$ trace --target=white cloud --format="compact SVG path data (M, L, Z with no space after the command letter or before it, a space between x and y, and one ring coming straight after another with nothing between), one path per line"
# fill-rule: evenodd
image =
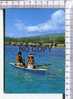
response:
M52 32L56 31L59 32L64 31L64 10L58 10L51 15L51 19L48 19L47 21L40 24L29 26L25 25L23 21L22 20L18 20L15 25L18 30L27 32L31 33L32 32Z
M53 22L54 21L56 24L60 24L64 23L64 11L63 10L59 10L57 11L53 14L51 18Z

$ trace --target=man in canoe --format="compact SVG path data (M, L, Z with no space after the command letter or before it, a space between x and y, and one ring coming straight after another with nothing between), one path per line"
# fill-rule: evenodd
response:
M31 53L28 57L27 68L33 68L31 69L35 68L34 69L36 68L35 64L34 57Z
M17 66L21 66L26 67L25 64L25 60L23 59L21 51L20 50L16 56L16 64Z

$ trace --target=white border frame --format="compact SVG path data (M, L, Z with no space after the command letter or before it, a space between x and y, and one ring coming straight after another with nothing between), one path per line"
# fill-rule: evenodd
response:
M29 95L25 94L18 94L20 95L16 94L11 95L9 94L3 94L3 75L2 77L3 73L3 29L2 25L3 27L3 23L2 19L3 21L3 16L1 14L3 14L3 13L0 9L0 50L1 53L0 58L1 62L0 73L0 79L1 77L0 83L0 87L1 85L0 90L0 95L2 99L5 98L9 98L13 97L11 98L16 98L20 99L22 96L22 99L25 97L27 99L32 99L30 98L35 99L40 98L44 99L46 96L46 99L50 98L52 99L57 99L57 98L60 99L61 96L61 99L62 99L62 95L61 94L59 95L55 94L37 94L39 95L35 94L37 95L33 94L27 94ZM71 4L69 0L66 4L65 9L66 9L65 16L66 14L65 19L65 31L67 31L65 35L66 40L65 41L66 47L66 51L65 56L66 54L65 70L65 99L73 99L69 97L71 96L70 93L71 93L70 90L71 92L70 87L70 79L69 81L70 77L70 65L71 67L70 62L70 56L71 58L70 53L71 55L70 46L71 48L70 43L70 21L67 20L70 20L70 10L72 6L72 1ZM19 2L13 1L0 1L0 6L1 8L5 8L6 6L6 8L10 7L14 8L13 7L19 8L23 7L21 8L26 7L24 8L28 7L35 7L37 5L32 5L32 4L29 6L29 4L27 5L25 4L24 6L24 1L17 1ZM61 3L57 2L57 5L54 1L52 2L49 0L50 4L49 2L46 6L46 4L42 6L43 5L39 5L41 8L46 7L54 8L59 7L64 8L64 4L63 2ZM55 98L56 95L58 96ZM67 35L67 39L66 37Z
M65 12L65 31L66 31L65 35L66 41L65 39L66 48L66 52L65 57L66 55L65 66L65 99L73 99L73 84L72 86L73 82L73 60L72 61L71 58L73 59L73 56L72 53L73 55L72 50L73 50L72 46L73 40L72 41L73 37L72 35L73 29L72 31L73 21L72 23L73 19L72 21L73 14L73 10L72 12L73 8L73 1L71 1L67 0L65 8L66 9Z
M41 8L42 6L42 8L46 7L44 8L48 7L52 8L52 7L56 8L54 7L59 8L57 7L62 8L64 8L64 2L65 4L64 0L17 0L17 1L15 0L11 1L13 0L9 1L8 1L4 0L6 1L0 1L0 8L10 8L8 7L13 8L21 8L26 7L24 8L33 7L34 9L35 6Z

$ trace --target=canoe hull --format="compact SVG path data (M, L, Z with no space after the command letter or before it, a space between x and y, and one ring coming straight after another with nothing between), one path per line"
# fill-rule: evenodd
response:
M18 65L17 67L15 63L10 63L10 65L14 66L16 68L17 68L29 71L47 71L47 69L39 68L34 69L32 68L27 68L19 66Z

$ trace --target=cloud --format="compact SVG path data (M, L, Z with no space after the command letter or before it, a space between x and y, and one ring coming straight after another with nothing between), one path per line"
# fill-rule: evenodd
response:
M42 32L46 32L50 33L48 32L53 33L54 32L58 33L61 32L59 33L64 32L64 10L58 10L56 11L52 14L50 19L49 19L45 22L35 25L29 26L25 25L25 23L21 20L17 20L16 24L15 22L15 27L20 31L29 33L34 32L39 32L44 33Z

